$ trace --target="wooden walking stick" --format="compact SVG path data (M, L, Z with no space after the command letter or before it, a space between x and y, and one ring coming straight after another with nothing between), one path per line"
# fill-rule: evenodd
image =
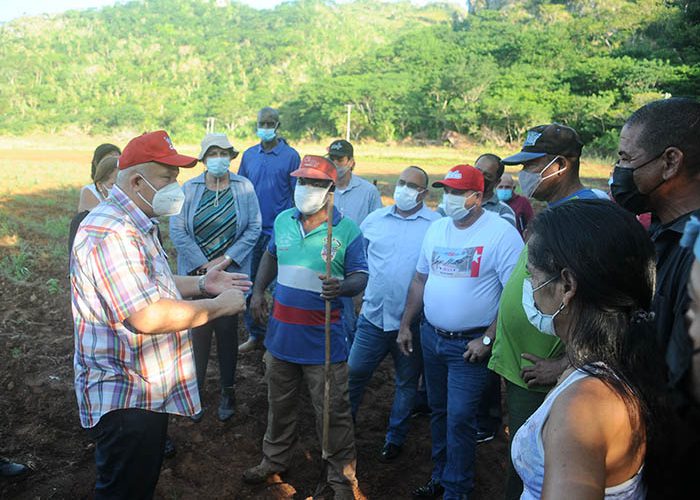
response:
M322 429L322 457L325 461L328 456L329 424L330 422L330 356L331 350L330 346L331 338L331 300L325 299L325 352L324 375L324 399ZM326 271L326 278L329 279L332 273L331 264L333 258L332 251L332 238L334 199L334 193L330 191L327 207L327 236L325 257Z

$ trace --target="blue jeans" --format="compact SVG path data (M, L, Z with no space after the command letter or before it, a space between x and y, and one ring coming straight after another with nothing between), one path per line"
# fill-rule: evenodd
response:
M424 362L424 374L431 413L432 458L434 467L431 478L445 487L444 500L463 498L471 493L474 483L474 464L476 447L477 411L487 375L487 361L479 363L470 363L465 361L462 356L470 339L448 339L437 334L433 326L426 321L421 324L421 339ZM476 333L473 338L481 337L481 333Z
M250 280L255 282L259 265L262 257L268 246L271 236L261 233L255 246L252 251L251 273ZM266 329L264 325L260 325L254 322L250 310L250 302L251 296L249 293L246 303L247 307L244 313L244 323L251 339L261 340L265 337ZM274 283L270 287L274 287Z
M355 307L353 297L340 297L340 300L343 305L342 318L344 328L348 342L348 351L352 346L357 325L357 316L355 313Z
M349 389L352 414L354 419L360 405L366 386L375 370L389 352L394 360L395 372L395 393L385 442L400 446L404 443L408 430L410 417L415 401L418 381L422 366L422 360L417 325L412 330L414 334L413 346L414 350L410 356L406 356L401 353L396 342L398 331L384 331L367 320L364 316L360 315L357 322L357 328L348 361L349 371Z

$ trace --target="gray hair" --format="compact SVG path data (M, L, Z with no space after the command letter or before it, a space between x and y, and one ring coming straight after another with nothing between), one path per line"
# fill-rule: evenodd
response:
M147 166L151 164L151 162L147 163L137 164L123 170L119 170L117 176L116 184L121 188L127 187L129 181L133 176L138 174L143 176L144 173Z

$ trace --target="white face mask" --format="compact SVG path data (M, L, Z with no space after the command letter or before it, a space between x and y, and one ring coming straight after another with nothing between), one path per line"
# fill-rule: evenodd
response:
M535 173L524 171L524 170L520 172L518 178L524 195L530 198L532 198L540 184L545 180L556 175L560 172L565 171L567 167L564 168L547 175L543 176L544 172L560 157L557 156L544 167L539 173Z
M302 185L297 182L294 192L294 200L296 208L304 215L311 215L322 209L325 203L327 194L331 187L319 187L308 185Z
M153 186L145 177L141 176L146 183L155 193L151 203L139 193L136 194L152 208L155 215L160 216L170 216L179 214L185 201L185 195L179 183L173 182L157 191Z
M557 310L552 314L546 314L540 311L537 307L534 300L534 292L545 286L555 280L559 276L554 276L534 289L530 279L525 279L523 283L522 302L523 308L530 323L541 332L549 335L556 336L554 323L554 319L565 307L563 302Z
M398 209L404 211L409 211L415 208L419 203L417 199L420 194L417 190L409 188L408 186L395 186L394 197L395 203Z
M475 205L473 205L467 209L465 206L466 201L476 194L476 191L466 198L464 196L445 193L443 197L444 208L446 215L450 216L453 220L458 221L463 219L469 216Z

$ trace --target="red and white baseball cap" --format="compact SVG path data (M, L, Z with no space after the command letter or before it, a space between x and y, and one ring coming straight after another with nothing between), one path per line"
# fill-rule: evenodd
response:
M306 155L303 158L298 169L290 173L290 175L296 177L330 180L335 184L337 181L337 171L335 165L327 158L321 156L311 155Z
M178 154L168 134L163 130L153 132L145 133L140 136L131 139L124 149L118 160L118 167L121 171L132 166L150 162L155 162L170 166L189 168L195 166L198 160L193 157Z
M454 189L463 190L478 191L483 193L484 189L484 183L483 174L473 166L464 164L455 166L451 168L446 175L444 180L433 182L432 187L449 187Z

